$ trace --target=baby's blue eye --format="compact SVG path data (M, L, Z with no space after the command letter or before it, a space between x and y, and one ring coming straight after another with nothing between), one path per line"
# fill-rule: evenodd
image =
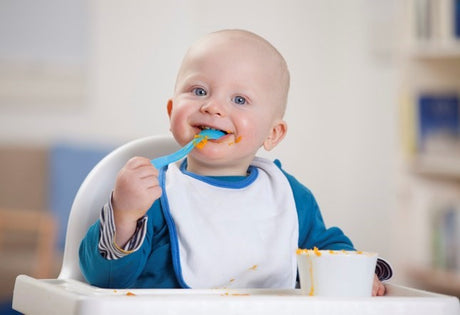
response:
M202 88L194 88L192 91L193 94L197 96L206 96L207 94L206 90L205 90Z
M243 105L247 103L245 102L247 102L245 98L241 96L237 96L233 98L234 103L235 103L239 105Z

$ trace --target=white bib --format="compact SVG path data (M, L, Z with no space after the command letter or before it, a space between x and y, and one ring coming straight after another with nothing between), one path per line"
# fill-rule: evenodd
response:
M240 182L207 182L183 172L179 168L180 163L170 164L165 176L165 189L163 199L166 215L170 214L177 234L172 236L173 248L177 246L173 254L180 257L173 257L180 266L175 266L186 285L192 288L294 288L296 279L296 258L295 253L298 245L298 221L293 194L287 178L273 162L257 157L252 164L256 167L253 174ZM174 233L174 229L170 229L170 233Z

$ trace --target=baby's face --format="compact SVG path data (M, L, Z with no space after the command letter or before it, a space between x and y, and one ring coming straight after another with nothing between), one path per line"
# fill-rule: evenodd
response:
M225 131L227 135L218 140L210 141L201 149L194 149L188 159L189 170L206 175L235 175L246 172L247 167L259 148L264 144L274 125L282 119L283 92L280 86L280 63L277 57L259 42L251 38L230 37L220 34L213 34L192 47L185 58L177 79L174 97L167 106L171 121L171 131L178 142L182 145L189 141L204 128L212 128Z

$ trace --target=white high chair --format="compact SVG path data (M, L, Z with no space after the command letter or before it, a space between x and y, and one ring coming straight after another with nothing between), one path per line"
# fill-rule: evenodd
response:
M129 159L135 156L141 156L153 158L171 153L179 148L178 144L170 136L151 136L132 141L116 149L100 161L87 176L80 187L73 202L69 218L62 266L58 279L72 279L85 281L80 271L78 251L80 243L89 228L99 217L101 209L106 202L115 182L116 177L118 172Z
M350 298L312 297L303 295L299 289L274 290L270 289L211 289L207 290L165 289L104 289L95 287L86 283L80 271L78 250L79 246L89 227L98 219L101 209L106 202L114 184L117 173L130 158L136 156L144 156L150 158L168 154L178 149L176 142L170 136L152 136L129 142L110 153L96 165L83 182L75 197L69 217L63 261L60 273L57 279L37 279L24 275L19 275L16 280L13 297L13 309L26 314L96 314L100 315L135 314L224 314L300 314L308 310L308 314L329 314L333 313L350 314L441 314L458 314L460 310L458 298L387 284L388 295L378 298Z

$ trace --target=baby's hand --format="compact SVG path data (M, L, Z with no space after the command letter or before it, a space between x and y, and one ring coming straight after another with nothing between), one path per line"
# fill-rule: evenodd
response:
M135 230L138 219L144 216L155 200L161 196L162 192L158 180L158 171L151 163L149 159L141 157L134 157L128 161L118 174L115 185L112 197L112 203L116 228L116 243L121 246L128 241L133 234Z
M372 296L383 296L385 293L386 289L383 283L378 279L377 275L374 275L374 279L372 291Z

